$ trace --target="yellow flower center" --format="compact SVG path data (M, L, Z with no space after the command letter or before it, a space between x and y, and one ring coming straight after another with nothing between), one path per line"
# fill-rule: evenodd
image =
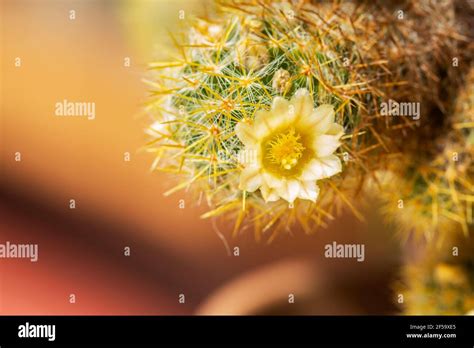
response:
M294 128L290 128L288 131L277 134L269 141L267 149L267 158L273 163L279 165L284 169L289 170L293 168L297 164L299 159L303 156L304 147L301 140L301 136L297 134Z

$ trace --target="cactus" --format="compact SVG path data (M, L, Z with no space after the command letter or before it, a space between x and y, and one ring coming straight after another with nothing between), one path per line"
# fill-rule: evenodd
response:
M474 314L474 265L472 261L464 264L439 262L431 264L422 264L409 266L404 270L405 286L400 288L404 298L403 310L405 314L412 315L457 315Z
M426 246L421 258L403 267L401 272L399 281L395 284L395 289L398 295L403 295L403 302L401 308L404 314L423 315L457 315L474 314L474 242L463 234L461 230L457 230L445 237L442 244L430 244Z
M406 134L416 135L415 121L404 118L385 117L379 113L379 104L390 99L399 100L412 96L428 107L439 95L428 86L436 86L436 66L442 59L443 46L440 33L432 28L424 29L422 36L406 35L406 27L414 29L424 12L436 10L424 1L419 5L410 4L405 10L411 21L397 23L393 13L377 4L366 4L358 6L356 2L324 3L250 0L217 2L217 13L207 18L190 19L189 28L180 38L175 38L177 57L167 62L154 62L150 64L151 73L148 82L152 93L146 110L154 121L147 131L151 137L147 150L155 155L154 169L178 175L180 181L165 194L189 188L197 195L204 195L210 208L202 217L221 217L233 220L234 233L253 227L257 240L265 234L270 241L282 230L290 230L296 224L309 234L317 227L324 227L344 209L350 209L358 218L364 219L357 207L357 198L365 181L386 168L393 154L399 152ZM318 108L334 109L334 116L328 117L341 132L325 135L333 140L330 166L320 164L319 173L303 186L295 171L288 170L286 177L278 182L271 180L273 187L241 184L247 168L239 158L247 146L237 130L241 125L257 123L272 111L275 117L285 117L274 112L275 105L291 105L305 92L312 104L308 109L316 118ZM281 134L272 140L279 144L277 160L290 168L312 151L301 135L282 130ZM412 49L421 39L428 40L433 49L414 54ZM290 155L281 157L283 145ZM276 196L269 193L272 188L281 193ZM431 60L433 50L440 59ZM373 32L383 33L380 38L374 37ZM267 144L262 138L257 144Z
M438 243L443 243L443 238L461 228L466 236L473 223L473 215L472 204L474 200L474 165L473 161L474 151L473 143L474 79L474 69L471 69L452 109L452 114L448 119L446 133L435 141L428 153L422 151L418 153L414 152L409 156L399 157L396 163L392 164L388 170L378 173L380 182L385 182L378 194L382 202L382 210L387 220L395 223L399 232L406 238L412 232L417 236L425 236L427 240L438 239Z

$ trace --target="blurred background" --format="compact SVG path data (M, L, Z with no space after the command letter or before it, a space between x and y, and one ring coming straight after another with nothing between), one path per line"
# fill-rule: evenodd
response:
M142 79L146 77L146 62L165 56L170 33L182 27L179 15L181 9L186 16L202 15L210 6L198 0L71 1L55 0L5 0L0 3L1 30L0 217L0 242L39 244L39 262L19 259L0 259L0 314L221 314L384 314L396 312L396 296L390 286L396 277L401 258L396 239L378 217L368 212L368 221L360 222L349 214L340 217L326 229L322 229L309 236L295 229L292 235L283 235L271 244L256 243L251 233L230 238L231 226L219 225L231 248L239 247L240 256L229 256L224 245L209 221L199 219L204 208L196 207L183 192L164 198L163 193L168 187L165 176L150 172L152 157L140 150L147 141L143 131L149 120L140 113L148 92ZM365 244L365 263L353 259L324 259L324 245L333 242ZM55 117L55 104L64 100L96 102L96 117L93 121L83 117ZM178 209L180 199L186 200L186 209ZM76 209L69 209L70 198L76 200ZM124 161L124 152L130 152L130 161ZM123 255L125 247L130 247L130 256ZM294 304L287 301L290 294L295 296ZM179 294L185 294L185 303L180 303ZM76 302L70 303L70 294L75 294ZM123 66L126 58L130 58L130 66ZM21 153L21 161L14 161L17 153ZM75 19L70 19L71 10L75 11Z

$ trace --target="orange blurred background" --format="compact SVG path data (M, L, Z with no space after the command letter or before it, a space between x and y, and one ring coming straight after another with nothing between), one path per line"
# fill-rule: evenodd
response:
M365 314L382 314L396 311L390 286L401 258L397 243L376 216L370 216L368 221L360 222L350 215L343 215L329 227L308 236L297 230L291 235L283 235L270 245L255 242L252 235L243 234L232 240L224 225L222 229L231 248L240 247L240 256L228 256L210 221L200 219L201 210L183 192L165 198L162 193L168 188L165 176L150 172L151 156L139 150L145 145L144 127L150 122L140 111L148 93L142 80L146 75L146 62L165 54L163 48L169 41L167 32L180 27L178 12L184 8L186 16L199 15L207 8L199 1L161 1L157 0L113 1L8 0L1 3L1 120L0 243L38 243L39 261L0 259L0 314ZM366 262L359 263L354 260L329 260L324 258L324 245L333 241L340 243L366 243ZM96 118L54 116L55 104L64 100L96 103ZM288 305L288 293L295 293L295 305ZM76 200L76 210L69 209L69 199ZM185 198L186 208L180 210L177 203ZM131 247L131 256L123 255L126 246ZM125 152L131 153L131 161L124 161ZM76 295L76 303L69 303L70 294ZM185 294L185 303L178 302L179 294ZM14 161L17 152L21 153L21 161ZM131 67L123 66L127 56ZM71 10L75 10L75 19L70 19ZM22 66L15 66L18 57Z

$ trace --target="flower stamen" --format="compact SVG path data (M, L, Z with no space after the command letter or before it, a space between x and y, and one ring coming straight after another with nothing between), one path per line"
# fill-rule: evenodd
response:
M272 163L280 165L283 169L289 170L296 166L299 159L303 156L303 152L305 149L301 141L301 135L296 133L295 128L290 128L287 132L283 132L276 135L273 138L267 145L267 157Z

